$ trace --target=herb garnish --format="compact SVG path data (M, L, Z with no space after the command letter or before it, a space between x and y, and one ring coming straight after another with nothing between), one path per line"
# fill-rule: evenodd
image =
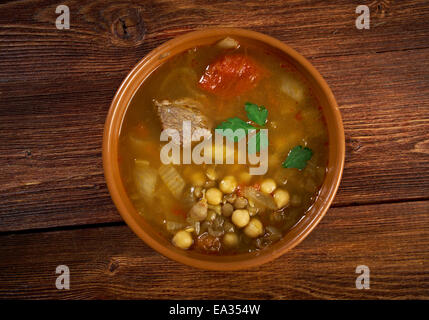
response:
M268 110L263 106L259 106L255 104L248 102L245 103L245 108L247 115L248 118L257 124L261 126L265 125L268 113Z
M307 163L311 158L313 154L312 150L306 147L303 148L301 145L298 145L293 148L289 153L287 159L281 164L285 168L296 168L300 170L304 169L306 167Z
M265 129L265 124L267 120L268 110L264 106L260 106L246 101L245 106L246 113L249 120L254 122L258 126L254 126L237 117L227 119L215 128L224 130L223 135L228 139L237 142L245 136L249 134L249 131L254 130L261 129ZM268 139L267 135L261 135L259 130L249 138L248 145L248 153L250 154L258 152L262 149L268 147ZM244 129L244 135L241 130L236 134L233 133L238 129ZM256 144L254 141L256 138ZM232 130L225 130L230 129Z
M216 129L220 129L224 130L223 134L227 137L226 138L230 140L234 140L234 142L237 142L250 132L248 131L251 130L256 130L256 128L255 127L240 119L236 117L232 118L230 118L218 125ZM234 132L238 129L243 129L245 133L244 135L239 135L241 134L234 135ZM227 129L231 129L233 131L225 131ZM241 131L237 132L240 133Z

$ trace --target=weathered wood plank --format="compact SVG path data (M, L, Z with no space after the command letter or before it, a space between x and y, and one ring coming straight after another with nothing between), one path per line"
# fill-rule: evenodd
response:
M392 52L381 54L322 58L312 59L312 62L325 77L336 97L343 117L346 140L346 161L343 179L335 204L339 205L408 199L429 198L429 72L424 70L429 52L427 49L408 52Z
M64 299L77 298L178 299L302 299L348 298L357 299L383 298L394 299L429 299L429 203L425 200L406 203L332 208L311 235L293 250L273 262L257 268L238 272L214 272L197 270L174 262L160 255L148 247L125 226L104 227L28 234L0 235L0 296L4 298L59 298ZM70 291L60 291L55 288L55 268L63 263L70 268ZM355 268L359 265L367 265L370 269L370 290L359 290L355 288L356 273Z
M325 1L317 0L296 0L290 1L272 0L267 3L255 0L243 2L238 0L230 1L163 0L131 1L100 0L88 2L81 0L58 1L36 0L10 1L0 6L0 29L12 45L8 44L9 49L21 52L22 48L34 47L34 53L44 57L43 53L54 55L56 50L59 58L58 47L72 50L77 59L86 51L91 53L86 61L102 68L116 68L105 64L102 58L112 59L111 52L130 47L154 48L167 39L188 31L208 27L220 26L233 27L244 27L271 34L289 43L307 56L374 52L427 47L427 16L429 12L429 4L423 0L394 1L348 0ZM71 29L65 32L55 29L55 7L60 4L65 4L70 7L71 17ZM355 28L356 7L363 4L369 5L371 12L371 30L359 30ZM95 61L90 57L100 50L100 59ZM131 52L121 58L128 60L135 58ZM19 21L11 19L19 9Z
M0 231L4 231L117 221L121 220L110 200L103 177L101 162L101 139L104 120L111 100L119 84L133 65L151 49L176 35L195 29L214 25L221 21L223 26L245 27L270 34L291 45L309 58L327 80L337 98L343 114L347 140L347 154L345 174L335 205L342 206L354 203L365 203L427 198L429 193L429 72L428 49L406 50L426 47L429 38L428 5L426 1L392 2L382 18L382 9L373 15L373 24L384 23L363 32L354 28L354 7L362 3L313 1L270 1L268 6L255 1L247 2L248 10L243 10L241 1L216 1L204 2L180 1L173 4L170 0L137 2L119 1L66 1L72 12L71 30L61 31L54 29L56 1L27 1L0 4ZM123 23L119 23L124 16L131 19L124 35ZM19 12L19 20L13 20L14 12Z

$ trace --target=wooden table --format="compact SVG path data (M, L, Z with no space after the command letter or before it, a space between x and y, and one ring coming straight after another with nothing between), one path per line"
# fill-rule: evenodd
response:
M404 1L312 1L302 0L236 1L148 0L144 1L25 0L0 3L0 298L174 298L193 299L226 298L279 299L386 298L390 299L429 298L429 4L426 0ZM131 68L148 52L165 41L186 32L213 26L242 27L268 34L285 42L307 57L325 78L335 94L343 116L347 143L346 162L342 183L332 208L313 232L296 248L273 262L254 269L237 272L213 272L197 270L166 259L139 240L122 221L109 196L103 175L101 156L101 144L104 121L114 93ZM55 9L61 3L70 7L71 25L70 30L57 30ZM355 7L360 4L370 5L370 30L357 30ZM63 264L70 268L71 290L57 290L55 268ZM370 269L370 290L358 290L355 286L357 265L367 265Z

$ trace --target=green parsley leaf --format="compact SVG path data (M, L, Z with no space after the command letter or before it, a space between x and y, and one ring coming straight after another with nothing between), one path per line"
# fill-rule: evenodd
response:
M248 154L255 154L255 153L267 148L268 146L268 135L265 133L261 135L261 131L259 131L255 134L254 134L249 138L248 143Z
M250 129L251 130L256 130L256 128L242 120L236 117L232 118L230 118L218 125L216 129L220 129L224 130L222 134L229 140L232 141L237 142L247 135ZM238 129L243 129L241 130L235 131ZM227 129L231 129L232 130L227 130Z
M261 126L265 125L268 114L268 110L263 106L259 106L255 104L248 102L245 103L245 108L248 118L257 124Z
M307 161L310 160L313 154L312 150L306 147L304 149L302 146L298 145L293 148L289 153L287 159L281 164L285 168L296 168L300 170L304 169L307 165Z

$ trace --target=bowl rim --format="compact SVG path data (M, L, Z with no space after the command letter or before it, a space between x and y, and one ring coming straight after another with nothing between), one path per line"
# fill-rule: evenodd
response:
M184 264L201 269L225 271L251 268L273 260L282 255L303 241L316 226L327 212L337 192L343 172L345 157L345 143L344 130L340 111L331 90L324 79L306 58L284 43L270 36L250 30L237 28L208 28L194 31L176 37L158 46L139 61L122 82L111 103L104 127L102 153L103 168L106 181L111 197L120 214L130 228L149 246L166 257ZM293 228L301 223L301 227L288 242L282 243L287 234L281 240L256 254L241 254L230 256L212 256L195 253L190 253L159 242L146 230L134 219L130 211L130 207L125 202L130 200L125 199L126 195L119 172L117 153L113 152L118 143L119 133L115 135L118 130L113 130L113 127L120 128L131 98L124 102L124 96L130 86L134 85L133 95L127 94L132 97L145 79L155 68L149 72L141 82L135 83L137 76L147 67L158 59L169 58L167 53L176 47L191 40L208 38L217 36L237 36L259 41L279 50L290 57L310 75L320 88L326 98L328 106L333 114L334 121L327 126L329 135L329 125L333 125L337 135L335 142L336 151L335 158L335 164L332 174L332 183L329 187L319 210L303 226L300 220ZM230 257L224 260L220 257ZM315 203L320 200L316 199Z

